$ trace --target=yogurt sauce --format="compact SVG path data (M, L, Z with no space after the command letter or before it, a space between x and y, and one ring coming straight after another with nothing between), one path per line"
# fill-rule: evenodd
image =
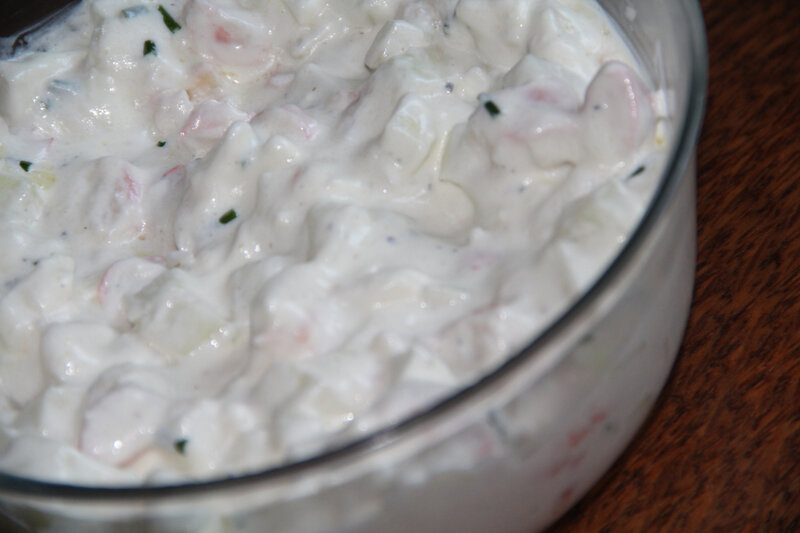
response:
M153 484L234 474L283 463L395 422L491 370L559 315L595 279L618 250L650 200L664 134L662 105L635 69L634 59L605 13L591 0L318 0L257 2L253 0L88 0L0 65L0 244L0 468L24 476L83 484Z

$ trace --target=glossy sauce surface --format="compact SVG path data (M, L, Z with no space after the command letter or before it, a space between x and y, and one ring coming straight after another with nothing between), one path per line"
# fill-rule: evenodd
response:
M2 247L0 402L2 468L28 476L80 483L156 483L245 472L291 460L392 423L480 376L530 339L591 283L615 254L647 205L667 133L662 100L636 73L630 53L598 5L587 1L321 2L178 1L161 4L106 0L85 3L0 66Z

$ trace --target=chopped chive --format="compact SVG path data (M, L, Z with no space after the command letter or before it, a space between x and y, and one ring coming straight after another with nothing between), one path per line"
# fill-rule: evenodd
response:
M158 141L157 144L158 147L163 147L167 144L166 141Z
M145 56L150 54L157 55L158 55L157 52L155 43L151 40L147 40L144 42L143 51L143 55Z
M174 33L181 29L181 27L163 6L159 5L158 10L161 14L165 25L171 33Z
M33 163L24 160L19 162L19 166L26 172L28 172Z
M488 100L484 103L484 107L491 117L494 117L500 114L501 112L498 106L491 100Z
M632 178L641 174L644 172L646 167L643 165L641 165L632 172L629 176L629 178Z
M183 438L176 440L174 443L174 447L176 451L182 455L186 454L185 453L185 449L188 442L188 440L184 438Z
M231 209L225 213L219 218L219 222L222 224L226 224L230 222L235 219L237 215L234 209Z

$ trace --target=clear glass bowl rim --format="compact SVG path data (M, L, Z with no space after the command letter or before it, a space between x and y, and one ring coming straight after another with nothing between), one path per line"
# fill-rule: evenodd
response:
M455 407L469 401L479 393L501 380L529 360L576 322L607 289L614 284L645 243L682 182L692 160L701 127L708 81L707 46L702 12L698 0L685 0L677 3L685 11L691 52L690 56L687 104L684 115L679 117L676 140L669 155L662 178L650 206L620 252L594 284L555 321L515 355L477 381L456 391L428 408L397 423L309 458L243 475L170 485L144 486L101 486L75 485L37 480L0 472L0 496L25 497L45 497L77 502L100 501L108 503L182 497L197 494L212 494L249 485L261 485L280 479L301 475L315 469L323 468L331 463L370 453L400 439L419 425L444 416Z

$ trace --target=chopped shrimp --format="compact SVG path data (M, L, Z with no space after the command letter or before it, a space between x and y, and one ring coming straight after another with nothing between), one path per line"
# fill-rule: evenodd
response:
M321 130L320 124L311 116L295 105L291 104L272 106L257 114L251 121L251 125L261 138L267 139L274 135L281 135L295 142L306 142L315 138Z
M122 192L126 195L127 199L133 202L137 202L141 200L142 196L141 188L140 184L133 179L126 170L123 177L123 181Z
M582 134L584 144L592 155L598 162L610 165L614 165L626 159L641 146L647 136L652 135L655 119L650 92L635 72L622 63L613 62L605 64L595 77L587 90L585 102L580 112L584 126Z
M132 240L144 234L146 222L142 206L142 200L146 193L146 174L128 162L117 158L107 157L95 161L87 172L86 180L91 188L84 205L75 207L82 210L81 216L86 227L102 235L110 242L118 242Z
M249 115L239 110L229 103L211 99L205 101L193 110L179 134L183 143L197 154L204 154L221 138L232 124L237 121L246 121L250 119Z
M174 166L169 169L162 175L162 179L177 176L179 180L185 178L185 165L179 164Z
M162 91L151 96L149 104L153 114L152 118L156 133L163 138L169 136L180 128L192 111L193 104L186 90L176 90L174 91Z
M275 60L271 45L271 33L264 23L251 12L240 9L230 2L207 0L198 0L187 3L186 18L193 46L203 55L213 61L226 65L256 67L266 70L270 68Z

